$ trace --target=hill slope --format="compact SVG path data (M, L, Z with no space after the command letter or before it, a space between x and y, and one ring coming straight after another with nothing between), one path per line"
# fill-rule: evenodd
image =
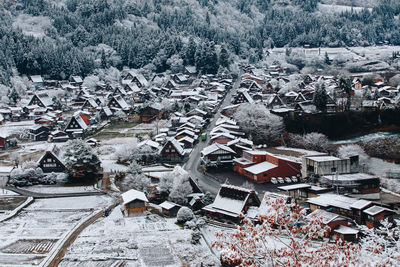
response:
M6 59L0 63L0 83L8 84L14 67L23 74L44 74L54 78L66 78L72 75L86 75L96 68L128 66L134 68L145 67L152 71L163 71L167 69L178 69L184 64L195 64L206 72L216 72L220 66L227 67L229 61L234 55L256 61L262 57L264 49L273 46L301 46L309 43L312 47L327 46L342 46L369 45L387 42L391 44L400 44L399 22L400 4L397 0L368 1L370 9L364 9L356 12L326 13L320 11L317 4L341 4L344 0L249 0L67 0L60 1L49 0L8 0L0 2L0 57ZM207 60L220 54L220 45L223 45L222 60L214 62L214 66L202 66ZM364 1L345 1L358 4Z

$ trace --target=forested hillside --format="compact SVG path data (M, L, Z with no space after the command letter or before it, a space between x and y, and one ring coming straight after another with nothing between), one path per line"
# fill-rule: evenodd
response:
M71 75L86 75L96 68L116 67L145 68L151 71L177 70L181 65L194 64L204 73L215 73L221 68L228 67L231 59L237 56L245 59L250 58L254 61L263 57L265 49L270 47L297 46L308 44L312 47L327 46L344 46L371 45L383 43L400 44L399 20L400 8L400 0L376 0L377 4L369 8L330 14L323 13L318 8L320 0L61 0L5 0L0 2L0 59L0 83L9 84L14 69L23 74L41 74L56 78L67 78Z

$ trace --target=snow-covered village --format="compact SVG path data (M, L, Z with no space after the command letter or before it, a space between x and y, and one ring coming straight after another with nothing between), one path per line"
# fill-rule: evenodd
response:
M195 266L400 266L400 2L393 0L270 0L266 1L188 0L159 1L155 0L5 0L0 3L0 210L0 266L111 266Z

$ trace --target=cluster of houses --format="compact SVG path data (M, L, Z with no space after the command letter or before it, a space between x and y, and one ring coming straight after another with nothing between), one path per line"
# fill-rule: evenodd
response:
M289 113L304 114L313 114L321 112L315 105L313 101L317 86L325 85L327 93L326 112L332 113L344 110L348 96L344 89L339 86L339 78L333 76L311 75L305 75L302 80L291 81L285 73L277 66L272 66L267 69L260 69L253 66L247 66L245 69L246 73L241 76L241 82L239 90L232 100L232 105L225 108L225 112L232 114L239 104L244 103L262 103L275 114L284 115ZM357 97L357 100L351 101L351 109L356 110L364 111L388 109L393 109L399 106L400 102L400 86L396 87L391 86L382 78L374 78L372 85L362 85L362 76L353 76L350 93L353 99Z
M173 127L184 125L182 129L193 128L202 123L205 115L215 111L221 100L232 85L232 77L219 77L212 75L203 75L198 77L196 68L188 66L183 73L170 75L156 74L152 79L148 80L141 74L129 72L122 76L119 84L107 84L99 81L94 89L83 86L83 81L81 77L74 76L65 81L46 80L38 74L30 77L31 86L24 97L18 96L13 104L3 106L0 110L0 124L25 120L34 122L35 126L30 129L27 137L33 141L63 142L69 139L84 137L102 127L106 121L114 119L131 119L142 122L150 122L156 119L168 118L171 112L175 111L174 117L182 117ZM185 146L191 146L193 135L181 141L186 143ZM1 136L6 144L10 136ZM180 112L183 106L185 111L185 117Z

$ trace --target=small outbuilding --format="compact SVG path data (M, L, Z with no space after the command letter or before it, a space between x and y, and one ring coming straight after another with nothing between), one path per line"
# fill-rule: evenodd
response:
M159 205L162 209L162 213L167 216L174 217L178 214L177 213L181 207L181 205L169 201L165 201Z
M144 212L146 209L146 204L149 202L146 196L143 192L133 189L131 189L121 195L123 208L122 209L125 216L131 216L136 213L140 212Z

